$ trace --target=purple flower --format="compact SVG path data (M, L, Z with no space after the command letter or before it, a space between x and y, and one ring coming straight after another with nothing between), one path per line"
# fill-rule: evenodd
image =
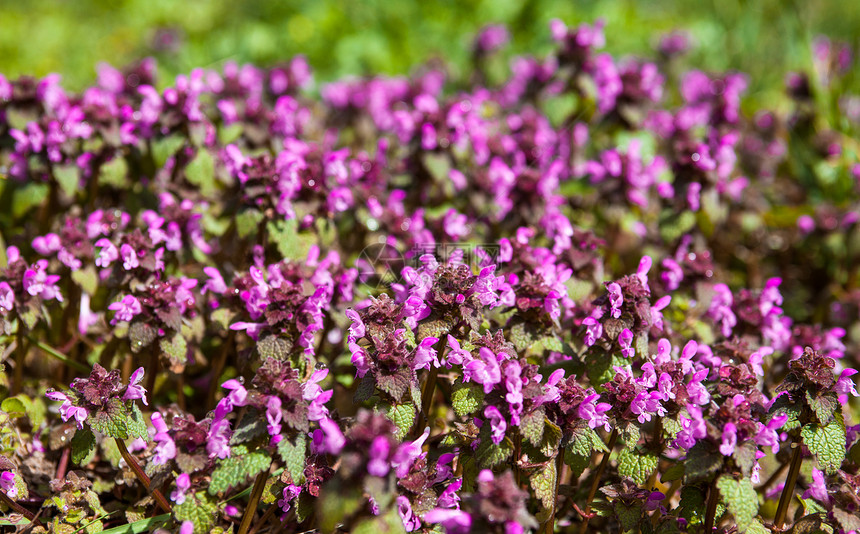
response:
M812 474L813 482L805 492L803 493L802 498L807 499L811 497L822 503L830 503L830 498L823 472L816 468L812 468Z
M153 459L154 465L161 465L176 457L176 446L174 440L170 437L167 426L159 412L155 412L151 416L151 420L155 431L153 438L156 443L155 452Z
M619 284L612 282L606 286L609 293L609 299L611 307L611 316L614 318L620 318L621 314L621 307L623 303L623 297L621 288Z
M468 534L471 532L472 518L468 513L458 510L443 508L437 508L424 513L424 521L427 523L440 523L448 534Z
M23 289L32 296L38 296L44 300L56 299L60 302L63 302L62 294L56 284L60 280L60 275L48 275L46 271L48 264L47 260L42 259L37 261L33 266L25 271L23 278Z
M186 520L181 523L179 534L194 534L194 524L191 520Z
M434 367L439 367L439 363L437 357L437 351L432 347L439 339L435 337L426 337L421 341L416 349L412 367L416 370L424 368L430 369L431 365Z
M631 330L625 327L621 332L618 337L618 341L621 348L622 355L626 358L631 358L635 355L635 350L632 345L633 338L634 336Z
M123 268L128 271L139 267L139 262L137 252L128 244L123 244L120 248L120 255L123 261Z
M437 505L443 508L459 508L460 496L456 493L461 489L463 482L461 478L451 483L440 495L437 502Z
M587 317L581 322L586 328L586 332L584 340L586 346L593 346L600 337L602 336L603 330L602 324L598 320L593 317Z
M765 425L758 423L759 426L758 431L754 437L756 444L762 447L771 447L774 454L778 453L780 440L779 439L779 434L775 431L784 425L788 418L786 414L775 416Z
M844 405L847 401L848 395L856 396L860 396L853 381L852 376L859 372L853 368L843 369L833 390L838 394L839 402Z
M729 422L725 424L722 434L722 442L719 448L720 452L725 456L729 456L734 453L737 442L737 428L735 424Z
M475 48L481 52L486 54L494 51L505 45L509 39L509 35L507 29L502 25L491 25L482 29L477 38L476 37Z
M332 420L328 418L324 418L319 421L320 428L313 431L312 436L312 450L317 454L330 454L335 455L339 454L346 442L345 438L337 424Z
M140 367L130 376L129 384L123 397L123 400L128 400L141 399L144 405L148 405L146 398L146 391L144 387L139 385L143 378L144 374L144 367Z
M611 405L607 403L599 403L595 402L599 399L599 394L593 393L585 398L580 404L577 411L578 416L587 422L590 428L594 429L600 426L604 426L605 430L610 431L609 418L604 414L611 409Z
M419 517L413 513L409 499L405 496L402 495L397 497L396 501L398 512L401 518L405 531L410 532L417 530L421 528L421 521Z
M10 471L3 471L0 475L0 489L11 499L15 500L18 495L17 489L14 482L15 478L15 474Z
M209 454L210 458L218 458L222 459L230 457L231 451L229 444L231 433L230 425L228 421L221 419L212 422L208 433L206 449Z
M282 402L280 398L274 395L268 397L266 415L267 423L267 430L270 436L272 437L271 444L274 445L280 441L281 423L283 417L283 413L281 408Z
M393 456L391 463L398 478L403 478L407 476L411 467L415 460L419 458L422 454L422 446L429 436L430 432L430 428L427 426L421 436L412 442L406 442L400 445Z
M85 408L74 406L71 400L63 393L49 390L46 395L49 399L57 402L62 401L63 403L60 408L60 414L63 421L74 420L79 429L83 429L83 424L89 415Z
M509 411L511 415L511 424L518 427L520 423L520 415L523 410L523 404L524 400L522 392L523 382L521 376L522 368L519 362L515 361L510 361L505 368L505 383L507 391L505 398L509 404Z
M346 315L352 322L349 328L348 338L349 343L353 343L358 339L364 337L366 332L364 324L358 312L352 309L347 309L345 312Z
M142 312L142 307L137 298L132 295L125 295L121 301L110 304L107 309L116 311L114 318L111 322L112 325L119 321L129 322L133 320L134 317Z
M678 447L685 449L689 449L695 444L697 440L707 437L707 426L703 417L702 410L697 406L688 404L686 407L687 412L690 416L690 418L679 416L682 428L678 433L675 443Z
M484 416L489 420L491 431L491 437L494 444L498 445L504 439L507 426L504 418L499 410L494 406L487 406L484 411Z
M283 490L282 494L283 498L278 500L277 504L281 509L284 514L288 513L291 508L290 503L297 497L298 497L302 490L301 486L299 486L292 484L288 484Z
M388 457L390 452L390 446L387 436L377 436L371 444L369 451L369 460L367 464L367 470L370 475L380 477L387 475L390 469L390 465L388 461Z
M483 385L485 395L493 390L493 386L501 381L501 372L497 357L492 351L482 346L479 351L480 359L474 359L466 364L464 368L463 378L465 383L471 380Z
M461 348L458 340L449 334L448 337L448 345L450 349L445 359L446 361L446 365L449 369L453 365L464 365L472 359L471 353Z
M185 494L190 488L191 483L189 473L181 473L176 479L176 489L170 495L171 500L178 504L183 504L185 501Z
M14 292L9 284L5 281L0 283L0 315L4 315L8 312L14 310L15 297Z

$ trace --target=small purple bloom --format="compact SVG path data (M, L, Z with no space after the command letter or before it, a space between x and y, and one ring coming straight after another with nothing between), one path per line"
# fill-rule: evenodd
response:
M722 433L722 443L719 448L720 452L725 456L729 456L734 453L737 442L737 428L735 424L729 422L726 423Z
M816 468L812 468L812 474L813 482L803 494L802 496L805 500L811 497L820 502L825 503L830 503L830 498L823 472Z
M337 424L332 420L328 418L324 418L319 421L320 428L312 432L312 449L318 454L330 454L335 455L339 454L346 442L345 438Z
M609 293L609 299L611 307L611 316L614 318L620 318L621 314L621 307L623 303L623 297L620 285L613 281L606 286Z
M143 378L144 374L144 367L140 367L130 376L129 384L123 397L123 400L128 400L141 399L144 405L148 405L146 398L146 391L144 387L139 385Z
M171 500L178 504L183 504L186 498L185 494L190 488L190 477L188 473L181 473L176 479L176 490L172 491L170 496Z
M390 452L390 445L386 436L377 436L371 444L369 451L369 460L367 464L367 470L370 475L380 477L387 475L390 469L390 465L388 461L388 457Z
M137 298L132 295L125 295L121 301L110 304L107 309L116 311L114 318L111 322L112 325L119 321L130 322L134 317L142 312L142 307Z
M10 471L4 471L0 476L0 489L11 499L15 500L18 495L17 489L14 483L15 478L15 474Z
M504 439L507 426L504 418L499 410L494 406L487 406L484 411L484 415L489 421L491 430L492 442L497 445Z
M621 332L618 337L618 341L621 348L622 355L626 358L631 358L635 355L635 350L632 345L633 338L634 336L631 330L625 327Z

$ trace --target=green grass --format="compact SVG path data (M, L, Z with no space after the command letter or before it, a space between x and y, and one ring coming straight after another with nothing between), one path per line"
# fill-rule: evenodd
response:
M842 39L856 39L860 25L860 8L857 3L832 0L809 2L716 0L712 1L669 0L588 2L579 0L447 0L435 2L393 2L389 0L267 0L258 2L175 0L0 0L0 71L7 76L61 72L67 86L76 90L94 81L96 64L103 60L118 66L148 55L158 58L163 80L196 67L216 67L229 60L271 65L300 52L307 55L320 80L329 80L349 74L408 73L415 65L435 57L445 57L456 76L467 69L470 40L481 25L500 22L508 25L514 38L509 53L542 53L550 47L548 21L556 16L571 25L601 17L607 19L607 48L614 53L648 55L660 33L679 28L690 30L699 43L689 63L709 70L739 69L752 74L751 92L766 101L769 91L779 90L785 70L808 65L808 36L821 32ZM174 30L180 44L173 50L158 50L153 43L159 30Z

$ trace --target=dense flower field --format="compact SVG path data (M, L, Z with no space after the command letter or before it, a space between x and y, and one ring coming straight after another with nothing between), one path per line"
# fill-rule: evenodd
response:
M310 67L300 56L270 70L229 64L222 72L195 70L159 91L151 60L120 70L103 64L96 84L77 95L63 90L59 78L0 80L0 250L0 410L0 506L4 524L35 532L502 532L857 532L860 528L860 405L853 375L860 362L860 167L856 139L860 100L843 91L857 64L848 45L817 39L813 72L786 73L786 97L770 109L744 110L745 75L681 70L688 35L667 35L650 61L604 54L602 25L552 23L553 55L517 58L503 84L491 83L487 67L508 36L503 27L488 27L473 42L474 69L467 83L448 79L443 65L430 64L409 78L348 79L315 87Z

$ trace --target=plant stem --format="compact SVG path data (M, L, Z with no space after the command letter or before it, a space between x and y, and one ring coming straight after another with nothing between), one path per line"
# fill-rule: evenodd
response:
M784 524L790 502L794 493L794 489L798 476L802 461L802 453L801 455L802 444L795 443L789 471L779 502L774 522L774 527L778 529L782 528Z
M248 505L245 511L240 525L238 530L238 534L247 534L253 520L269 474L268 470L265 470L257 476L250 496Z
M552 508L549 519L547 520L545 528L545 534L553 534L555 525L555 518L558 505L558 491L560 483L562 471L564 464L563 457L564 459L564 451L560 449L556 457L556 478L553 496L553 501Z
M91 368L68 357L52 347L34 338L28 338L30 342L50 356L56 359L64 364L86 373L90 372Z
M0 500L5 504L20 514L27 518L31 522L41 527L45 527L38 519L35 514L24 508L16 502L7 496L5 492L0 491Z
M261 519L254 526L249 532L248 534L254 534L267 523L278 509L280 509L276 504L272 504L267 510ZM291 510L287 520L294 515L294 510Z
M719 500L719 493L716 484L716 476L709 487L708 498L705 519L705 534L711 534L714 529L716 510Z
M25 337L23 330L23 321L19 317L18 322L18 329L16 334L17 348L16 347L14 377L11 385L10 396L16 395L22 391L23 387L23 373L27 348L24 343Z
M413 431L418 433L423 432L425 426L429 418L428 412L429 412L435 392L435 389L438 376L438 368L431 366L429 374L425 383L422 393L421 409L418 415L418 419L417 424L413 427ZM447 342L446 337L440 337L435 346L438 357L441 357Z
M585 534L587 531L590 518L588 515L590 511L590 505L593 500L597 490L604 470L607 465L618 436L617 428L613 428L607 444L608 451L604 455L599 465L590 489L585 509L584 521L580 529L580 534Z
M776 471L770 475L770 477L762 484L755 489L759 490L764 490L770 486L788 467L790 463L790 459L789 461L783 462Z
M146 490L152 495L154 499L161 508L168 513L172 513L172 508L162 493L157 489L151 488L151 482L149 478L145 473L138 462L128 450L123 440L116 438L114 439L123 458L135 474Z

